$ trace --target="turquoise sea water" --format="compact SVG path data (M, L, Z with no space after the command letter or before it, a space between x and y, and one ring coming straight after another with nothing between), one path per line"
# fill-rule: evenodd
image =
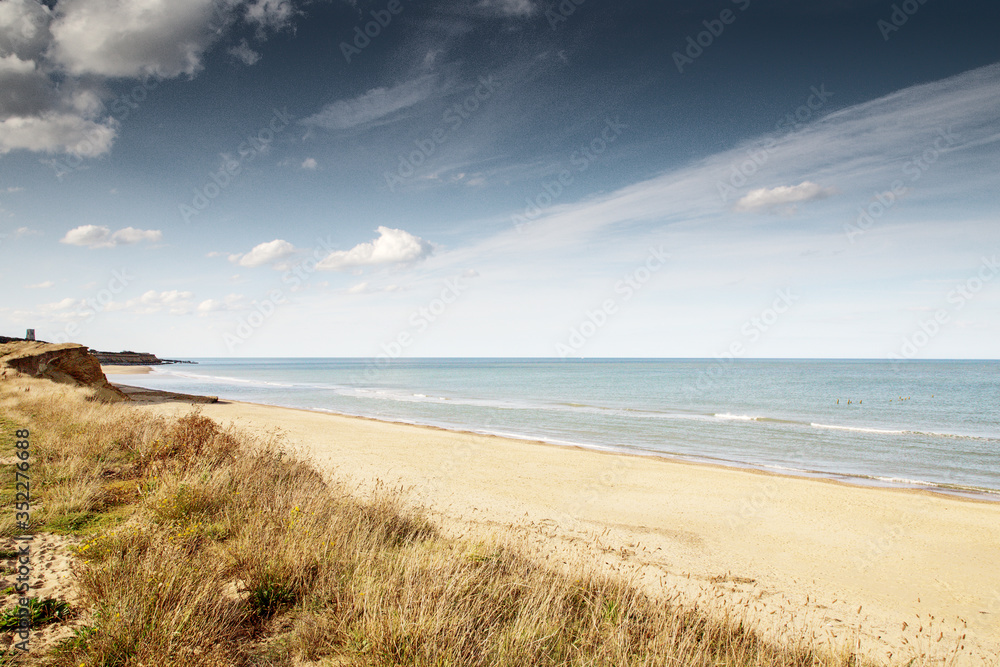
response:
M944 491L981 494L1000 500L1000 361L949 361L915 362L775 360L630 360L444 359L396 360L384 366L366 359L200 359L197 365L159 366L152 374L114 378L121 383L179 392L217 395L221 398L325 411L597 448L702 460L873 484L928 487Z

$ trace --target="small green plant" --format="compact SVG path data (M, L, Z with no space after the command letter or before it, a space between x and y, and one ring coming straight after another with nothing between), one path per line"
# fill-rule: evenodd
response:
M271 579L267 579L251 591L248 598L248 603L257 615L263 618L267 618L284 608L295 603L296 597L293 591L281 583Z
M36 598L29 598L27 606L27 615L30 619L31 627L39 627L54 622L65 620L70 617L72 611L68 603L52 598L47 598L40 600ZM0 614L0 631L11 631L19 628L22 616L21 607L15 607Z

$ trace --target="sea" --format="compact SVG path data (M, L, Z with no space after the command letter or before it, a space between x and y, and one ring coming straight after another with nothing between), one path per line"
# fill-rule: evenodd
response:
M112 378L124 384L185 393L216 395L223 399L290 407L590 448L758 469L794 475L835 479L856 484L919 488L1000 501L1000 361L751 360L747 359L435 359L225 358L154 367L152 374Z

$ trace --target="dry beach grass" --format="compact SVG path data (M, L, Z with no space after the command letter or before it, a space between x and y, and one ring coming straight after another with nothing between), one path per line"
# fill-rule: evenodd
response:
M5 454L12 451L14 428L30 428L34 522L39 533L60 533L74 544L72 611L46 645L35 642L24 664L79 665L688 665L857 665L849 655L833 655L805 645L774 645L739 622L649 596L629 581L580 569L573 573L551 569L505 543L501 530L495 540L462 540L443 536L432 522L387 491L361 499L325 477L309 462L287 452L277 435L224 428L195 412L176 418L89 400L88 390L17 377L0 383ZM0 533L13 536L12 485L6 483Z

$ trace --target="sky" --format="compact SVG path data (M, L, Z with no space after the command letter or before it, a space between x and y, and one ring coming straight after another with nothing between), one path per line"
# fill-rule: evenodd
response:
M0 334L81 343L97 349L151 351L163 357L400 357L999 358L1000 318L1000 5L974 0L713 0L426 0L0 0Z

